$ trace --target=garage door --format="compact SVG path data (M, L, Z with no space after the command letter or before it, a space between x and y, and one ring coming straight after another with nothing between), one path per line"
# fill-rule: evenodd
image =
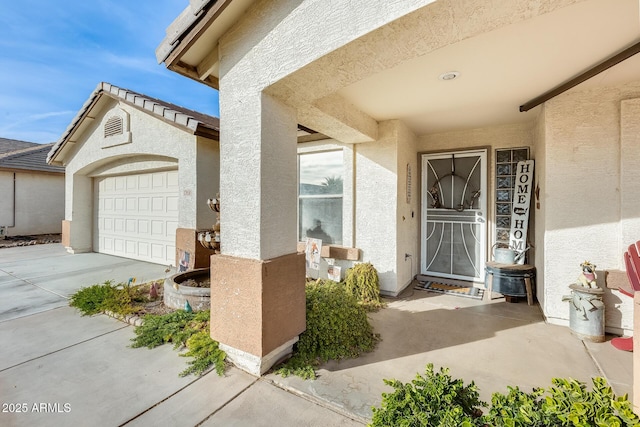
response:
M95 178L95 186L97 197L97 228L94 241L94 251L107 254L168 265L175 263L175 237L178 220L178 171L164 171L159 172L99 178Z

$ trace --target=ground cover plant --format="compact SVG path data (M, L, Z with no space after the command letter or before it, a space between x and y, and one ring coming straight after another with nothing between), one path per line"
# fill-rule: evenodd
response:
M134 287L129 283L114 284L110 280L102 284L97 284L81 289L70 297L70 306L77 308L83 316L106 313L118 317L125 317L133 315L142 316L142 324L134 329L136 337L132 339L134 348L143 347L153 348L166 343L172 343L175 349L186 349L180 356L193 358L188 362L188 367L180 373L181 377L191 374L200 375L213 366L218 374L223 375L226 355L219 347L219 343L210 338L209 331L210 310L195 313L182 310L177 310L162 314L145 313L147 304L155 298L149 295L151 286L162 282L151 282Z
M151 287L156 282L151 282L138 286L133 286L131 282L114 284L113 281L107 281L102 284L96 284L82 288L70 296L70 306L77 308L83 316L92 315L103 313L112 313L122 316L126 316L139 313L143 311L143 304L150 301L149 291Z
M490 406L480 401L477 389L473 382L465 386L462 380L452 378L447 369L441 367L440 372L434 372L433 365L428 364L424 377L418 374L411 383L405 384L397 380L383 380L395 390L391 393L383 393L381 406L372 408L373 416L370 426L433 426L452 427L457 426L470 427L474 426L489 427L558 427L562 426L583 427L640 427L640 420L634 413L627 396L616 397L604 378L592 378L593 387L589 391L584 383L571 379L553 378L550 388L536 388L529 394L516 387L508 387L508 394L493 393ZM481 406L489 410L483 416Z
M190 374L203 375L212 365L220 376L224 373L226 354L219 347L219 343L210 338L209 327L210 311L190 312L183 310L178 310L174 312L162 315L150 314L144 316L143 323L134 330L136 337L132 339L132 348L144 347L153 348L166 343L173 343L174 349L187 348L186 352L179 355L193 358L189 362L189 367L180 373L182 377Z
M293 356L275 372L283 376L296 375L306 379L315 378L315 367L329 360L358 357L361 353L373 350L378 339L374 333L367 317L367 312L354 296L349 293L342 284L327 280L320 279L315 281L308 282L306 286L306 314L307 324L306 331L301 334L298 341L294 346Z

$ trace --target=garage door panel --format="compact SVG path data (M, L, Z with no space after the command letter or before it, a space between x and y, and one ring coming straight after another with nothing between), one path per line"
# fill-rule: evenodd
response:
M166 201L167 211L169 213L177 213L179 204L178 201L178 197L176 196L174 197L167 197Z
M175 235L178 223L179 204L178 200L177 171L169 171L132 175L100 178L96 178L97 199L96 204L97 228L96 251L120 256L165 264L173 264L175 253Z
M168 173L167 174L167 187L173 189L178 190L178 173L177 171L173 171Z
M178 227L178 222L176 221L167 221L166 224L166 229L167 237L176 235L176 231Z
M152 200L152 204L151 202L152 209L151 209L153 213L162 213L166 210L164 209L165 203L165 198L163 197L153 197Z

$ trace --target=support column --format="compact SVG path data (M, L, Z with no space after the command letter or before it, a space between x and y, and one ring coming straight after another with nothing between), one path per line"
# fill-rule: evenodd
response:
M294 110L269 95L238 93L221 90L221 164L221 254L211 257L211 337L219 342L231 361L239 367L254 375L261 375L289 352L305 327L304 255L296 252L297 196L296 114Z
M64 230L64 242L68 252L73 253L78 253L91 252L93 249L93 211L94 207L93 190L93 182L91 178L86 176L74 173L71 180L67 179L65 194L67 206L65 214L66 220L63 224Z

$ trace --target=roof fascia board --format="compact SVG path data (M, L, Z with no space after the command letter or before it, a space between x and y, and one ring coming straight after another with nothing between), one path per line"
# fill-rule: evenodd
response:
M217 0L207 8L205 14L200 14L192 24L183 31L181 36L172 44L169 52L164 58L158 57L159 62L165 62L166 66L171 69L180 62L182 56L213 23L222 13L233 0Z
M76 143L72 139L85 119L95 119L89 116L103 95L114 100L131 106L154 117L194 135L199 134L209 137L219 138L219 131L202 123L197 119L174 109L167 105L162 105L162 101L147 98L143 95L103 82L97 86L74 119L63 134L61 140L53 146L52 150L47 157L47 163L55 165L63 165L62 160L58 158L66 152L68 143Z
M553 89L525 103L519 107L519 112L526 112L572 88L601 73L640 52L640 41L633 45L614 55L585 71Z

